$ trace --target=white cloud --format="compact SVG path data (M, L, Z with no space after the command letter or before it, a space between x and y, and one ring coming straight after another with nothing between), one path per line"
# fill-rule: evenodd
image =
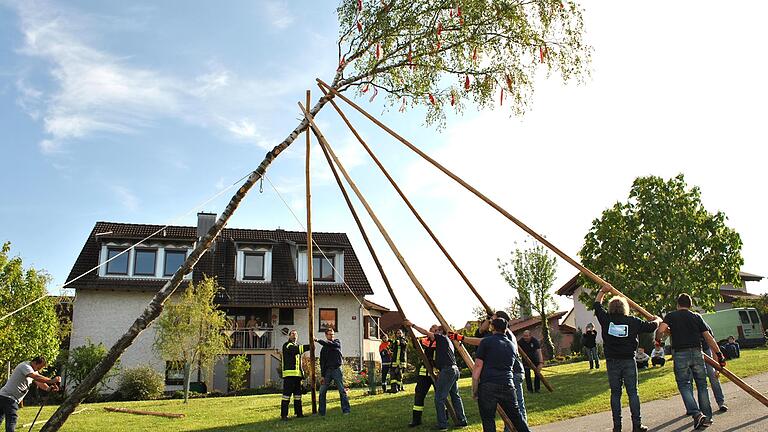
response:
M116 198L121 205L130 211L137 211L139 208L139 199L134 194L131 190L123 186L113 185L112 190L116 196Z
M290 13L288 3L284 1L270 1L264 4L264 11L271 25L276 28L281 30L286 28L293 24L295 20L294 16Z
M56 141L57 140L43 139L39 144L40 149L43 154L51 154L63 152L62 151L60 142Z

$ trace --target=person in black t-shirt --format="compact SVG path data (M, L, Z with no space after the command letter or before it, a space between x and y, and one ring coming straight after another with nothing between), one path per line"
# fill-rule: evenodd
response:
M523 336L518 342L519 347L524 351L538 371L540 371L543 365L543 358L539 341L534 337L532 337L530 331L526 330L523 334ZM539 375L534 373L533 384L531 378L531 368L526 364L524 363L526 387L529 392L539 392L541 384Z
M677 310L666 315L657 332L657 339L662 339L668 331L671 335L674 369L677 385L686 408L687 414L692 416L695 429L703 429L712 424L712 411L707 388L707 375L702 350L702 338L715 354L721 366L725 367L725 360L717 344L700 315L689 310L692 306L692 298L687 294L681 294L677 299ZM698 405L693 393L693 381L695 381L698 395Z
M604 309L602 304L605 294L612 291L612 285L606 284L599 292L594 304L594 312L602 328L606 366L611 394L611 405L613 420L613 431L618 432L622 430L621 398L622 388L622 382L628 395L633 427L633 432L644 432L649 429L641 423L640 401L638 391L638 379L637 364L635 360L639 333L654 333L661 319L657 317L654 321L644 321L629 315L629 307L625 298L618 296L611 299L608 305L608 312Z
M599 357L596 342L597 332L594 327L594 323L589 322L586 327L582 337L582 343L586 353L589 363L591 369L600 367L599 361Z
M505 334L507 325L507 321L502 318L497 318L492 321L493 334L482 339L476 352L476 361L472 376L473 399L477 399L484 432L496 431L495 418L497 405L501 406L518 432L525 432L529 431L527 424L521 415L517 407L513 379L513 368L516 356L515 348L512 342Z

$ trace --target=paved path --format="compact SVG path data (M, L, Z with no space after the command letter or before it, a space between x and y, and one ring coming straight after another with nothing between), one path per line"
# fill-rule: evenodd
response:
M730 409L727 413L715 413L713 425L706 429L707 432L768 431L768 408L739 388L732 383L728 382L723 385L726 402ZM651 431L678 432L692 431L692 421L689 417L682 414L685 410L682 400L679 396L668 399L654 401L642 404L642 411L643 423L649 427ZM612 430L611 412L604 412L565 421L538 426L532 428L534 432L553 432L557 431L576 432L600 432ZM768 372L760 375L749 377L744 380L763 394L768 394ZM624 431L632 431L629 409L625 407L622 414L624 425ZM714 398L710 391L710 397L714 405Z

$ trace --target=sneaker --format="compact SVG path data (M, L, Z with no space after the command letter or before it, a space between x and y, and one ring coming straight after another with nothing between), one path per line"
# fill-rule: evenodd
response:
M707 417L703 414L699 414L698 416L694 418L694 430L699 430L704 429L711 425L711 421L708 421Z
M633 432L646 432L650 429L646 426L641 424L642 425L634 426L633 427Z
M724 404L723 404L719 406L719 410L718 411L723 413L728 411L728 406Z

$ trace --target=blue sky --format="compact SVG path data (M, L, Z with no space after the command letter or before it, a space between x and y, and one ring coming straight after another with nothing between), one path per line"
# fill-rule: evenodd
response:
M94 222L101 220L165 224L256 167L266 152L293 129L299 115L297 103L316 78L331 79L336 65L336 2L293 1L225 2L53 2L0 0L0 180L6 185L0 207L0 240L9 240L26 263L49 271L57 284L63 283ZM724 210L744 239L745 270L768 276L768 229L764 227L766 170L765 105L768 92L762 73L766 65L759 55L768 32L758 18L767 11L706 10L694 2L617 5L591 1L584 3L588 40L595 48L592 80L582 86L568 86L542 75L531 111L520 119L500 110L453 116L444 131L424 126L421 111L385 111L378 100L364 105L564 249L575 256L592 219L613 202L625 198L633 177L685 173L690 184L701 185L705 204L712 210ZM515 228L397 146L355 115L351 116L456 257L490 301L499 307L512 295L497 273L495 260L526 239ZM375 206L417 272L451 321L463 322L469 313L463 288L329 109L319 115L320 125ZM314 162L314 229L348 232L361 255L364 247L320 158ZM254 190L229 224L235 227L302 229L266 184L263 195ZM303 219L303 139L275 162L268 174ZM375 240L389 269L413 316L431 319L380 239ZM363 258L380 302L388 302L370 260ZM203 209L220 213L229 193ZM561 261L558 284L575 272ZM766 291L766 282L749 286L752 291ZM194 215L176 223L194 225Z

